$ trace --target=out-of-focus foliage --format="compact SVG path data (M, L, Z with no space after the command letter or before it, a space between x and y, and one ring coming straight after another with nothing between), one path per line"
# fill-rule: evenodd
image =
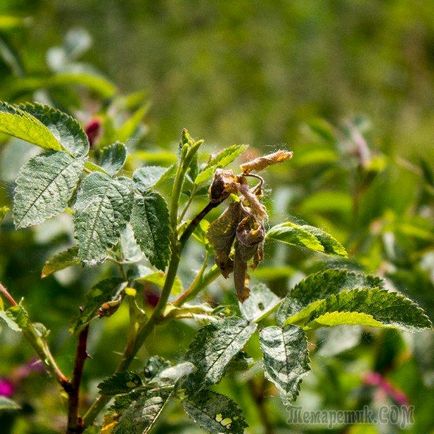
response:
M260 155L264 144L290 143L295 158L284 167L273 168L267 176L266 202L271 226L286 221L298 226L313 224L334 235L349 253L349 259L326 259L277 243L268 243L264 264L251 274L252 279L263 280L274 293L282 297L308 273L331 268L362 270L385 277L387 289L397 290L419 303L434 320L433 153L434 122L433 95L434 5L428 1L248 2L187 2L3 0L0 5L0 98L12 102L32 100L48 103L78 117L95 143L95 152L114 141L126 141L130 152L124 169L130 173L143 164L157 166L154 184L175 158L166 150L184 125L212 142L208 149L214 152L234 143L251 143L250 156ZM341 326L310 331L312 372L306 376L297 403L305 409L354 409L406 402L415 406L415 421L407 432L426 433L433 429L434 343L431 331L415 334L368 328ZM65 332L77 316L77 299L83 303L94 284L117 272L108 264L84 271L78 265L40 280L45 261L71 244L71 219L64 215L33 229L14 231L8 207L18 170L36 151L23 141L1 137L0 166L0 216L6 215L0 229L0 279L25 300L34 320L43 320L51 331L49 340L62 368L72 371L74 340ZM0 382L22 409L0 416L2 431L20 433L56 432L63 422L58 409L66 405L53 391L57 387L29 362L34 353L12 332L2 328L0 339ZM256 341L245 349L252 359L232 361L233 368L215 390L231 397L243 410L251 433L288 431L287 412L276 398L280 391L258 375ZM98 380L114 371L128 325L128 311L124 306L102 325L95 320L89 350L93 359L87 362L84 383L86 405L96 394ZM187 320L162 326L140 355L137 366L149 355L157 353L174 360L192 340L195 328ZM235 304L231 280L218 279L204 295L211 304ZM176 408L156 427L156 432L199 432ZM199 247L193 243L187 248L188 260L181 264L181 288L188 285L203 261ZM153 279L142 282L145 310L153 306L161 288ZM121 243L131 258L141 254L126 233ZM197 179L194 167L182 198L186 201ZM340 426L334 432L356 433L371 427ZM205 243L206 221L194 236ZM372 427L372 432L394 432L395 427ZM307 425L294 427L304 432L323 432ZM251 369L241 374L236 362ZM391 383L401 396L383 385ZM205 196L206 190L199 185L196 192ZM191 402L190 413L201 406Z

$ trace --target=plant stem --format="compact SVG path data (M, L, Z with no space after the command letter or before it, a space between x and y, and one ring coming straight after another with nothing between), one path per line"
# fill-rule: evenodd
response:
M178 166L172 191L169 215L171 254L161 296L149 320L134 334L134 332L130 334L128 341L121 360L115 372L120 372L125 371L129 367L137 353L149 335L155 327L166 305L175 280L180 259L177 229L178 207L186 170L191 159L188 154L181 160ZM92 424L100 412L109 401L111 397L103 394L101 394L94 402L83 417L84 427Z
M179 201L186 171L200 143L196 143L181 161L178 167L172 191L169 214L171 254L160 298L148 321L141 327L137 331L135 337L131 336L124 351L123 356L115 372L123 372L128 368L145 341L162 319L162 314L166 306L176 278L180 259L181 252L195 228L208 212L222 202L210 202L191 222L178 240L178 233L177 229ZM93 423L95 419L106 404L110 401L111 397L101 394L87 411L83 418L83 427ZM208 273L206 279L204 276L204 282L210 282L219 274L214 271L212 273Z
M57 364L53 356L45 339L38 333L30 320L29 320L25 327L22 327L22 333L24 337L29 343L35 351L41 361L48 371L57 381L67 393L70 388L70 383L67 377L63 373ZM6 299L12 307L19 306L14 298L4 286L0 282L0 292Z
M185 215L187 211L190 206L195 195L197 190L197 184L194 184L190 193L189 198L180 215L178 221L181 222Z
M219 201L210 201L191 221L182 234L180 238L180 250L182 251L187 241L194 231L202 219L213 209L223 202L225 198Z
M175 306L180 307L186 302L194 298L201 290L205 288L220 275L220 271L217 265L213 265L208 272L204 273L199 272L194 280L187 290L180 295L178 297L172 304Z
M5 287L0 283L0 292L7 300L11 306L17 306L18 304L13 297Z
M83 432L84 428L83 422L79 415L79 395L81 382L85 361L88 356L87 351L87 341L89 329L89 325L87 325L79 334L74 367L73 374L68 395L69 396L68 411L67 434L78 433Z

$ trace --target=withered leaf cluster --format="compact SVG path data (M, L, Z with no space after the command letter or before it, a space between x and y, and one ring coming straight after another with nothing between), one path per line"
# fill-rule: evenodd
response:
M261 201L263 180L260 176L250 174L264 169L269 166L292 158L292 151L280 150L274 153L257 158L240 166L242 174L237 176L230 170L217 169L210 190L210 200L215 203L219 203L226 199L233 193L236 197L219 217L210 225L207 235L209 241L215 251L215 260L222 274L227 279L232 272L234 277L234 284L238 298L242 302L248 298L250 291L246 284L247 280L247 271L249 263L255 268L263 258L263 247L265 235L265 222L267 218L266 210ZM247 182L247 176L252 176L260 180L259 184L252 189Z
M265 209L260 202L261 189L250 190L244 175L236 176L231 171L223 170L217 170L210 191L212 201L213 199L213 192L220 191L220 194L236 193L238 200L232 201L220 216L212 222L207 233L208 239L215 251L215 260L223 275L226 279L233 271L235 288L240 301L244 301L249 295L249 290L246 285L247 269L250 260L255 267L263 258L263 245L265 233L264 222L267 216Z

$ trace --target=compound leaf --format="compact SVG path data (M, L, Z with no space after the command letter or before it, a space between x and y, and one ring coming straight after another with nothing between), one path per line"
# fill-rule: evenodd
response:
M149 191L135 194L131 219L131 223L136 240L141 249L152 265L163 271L169 259L170 250L169 245L169 215L166 202L162 196L157 193Z
M79 247L78 256L84 263L93 264L101 262L106 258L108 249L116 243L130 216L132 199L132 192L130 182L125 178L113 179L109 176L98 172L94 172L85 178L78 193L75 208L76 212L74 216L75 234Z
M17 178L14 199L14 205L13 209L15 226L19 229L40 223L62 212L66 207L78 183L83 167L84 161L81 159L75 159L66 153L60 152L48 152L32 158L22 167Z
M189 399L183 401L184 408L187 414L207 432L218 434L221 433L242 434L247 425L240 409L237 404L226 396L210 391L204 391Z
M196 392L212 384L218 383L222 378L226 368L233 358L244 346L255 331L257 326L242 319L236 317L232 317L209 324L199 330L197 335L191 344L186 355L186 360L191 361L196 367L196 371L191 375L187 379L186 385L189 390Z
M274 383L285 401L293 401L297 397L302 379L310 370L306 336L303 330L296 326L288 325L282 328L278 327L267 327L260 332L260 344L263 354L265 375L270 381Z
M75 156L85 156L89 150L89 142L87 137L77 120L67 114L48 106L37 103L26 103L18 105L18 108L28 113L37 119L48 128L56 139L61 145L65 149Z

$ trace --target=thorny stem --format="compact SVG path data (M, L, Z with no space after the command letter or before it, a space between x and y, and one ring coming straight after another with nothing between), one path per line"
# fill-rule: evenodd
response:
M48 371L57 381L67 393L70 388L70 383L67 377L63 373L57 364L52 354L46 341L36 330L30 320L28 324L21 329L24 337L29 343L35 351L45 367ZM0 293L4 296L11 306L19 306L16 301L6 288L0 282Z
M83 422L79 415L79 397L80 387L85 361L88 356L87 351L87 341L89 329L89 325L87 325L79 334L75 360L73 374L68 393L69 400L68 407L68 411L67 434L78 433L83 432L84 428Z

